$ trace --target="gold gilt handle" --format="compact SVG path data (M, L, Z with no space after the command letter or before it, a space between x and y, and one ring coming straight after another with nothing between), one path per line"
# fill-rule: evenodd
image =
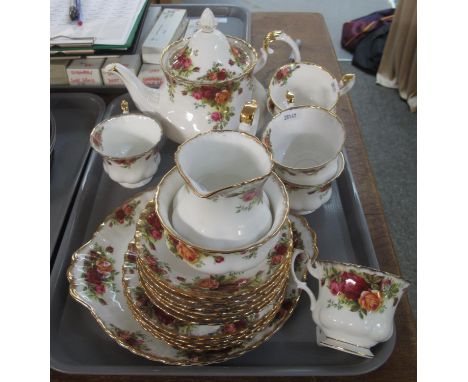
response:
M120 107L123 114L129 114L129 105L128 103L125 99L121 101Z
M289 90L287 90L286 95L286 100L288 105L290 105L294 104L295 96L293 92Z
M260 50L261 56L253 72L256 73L264 67L268 59L268 55L274 53L270 46L273 42L278 41L282 41L286 43L290 46L292 50L292 54L295 62L301 62L301 57L298 45L296 43L291 37L282 31L276 30L268 33L265 37L263 41L263 46Z
M341 79L339 85L340 91L339 89L340 96L342 96L352 89L351 88L355 85L355 78L356 78L355 74L344 74Z
M254 122L255 117L258 107L258 105L255 99L253 99L245 104L242 110L241 109L240 120L239 131L245 132L255 136L258 125Z

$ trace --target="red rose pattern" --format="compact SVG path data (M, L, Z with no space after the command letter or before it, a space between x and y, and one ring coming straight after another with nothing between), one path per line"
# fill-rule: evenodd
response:
M370 285L361 277L351 272L343 272L341 277L343 281L343 287L341 291L347 298L356 301L360 296L363 291L370 289Z
M211 119L216 122L218 122L222 120L222 114L219 112L213 112L211 115Z
M123 205L116 210L114 214L110 220L109 225L111 227L115 224L122 224L126 223L127 227L131 224L132 224L135 212L135 208L139 205L140 201L141 200L137 200L137 201Z
M384 299L391 299L396 298L400 288L399 284L395 283L390 279L364 273L359 273L353 270L345 271L339 271L332 267L331 269L325 269L325 276L321 281L321 286L324 286L327 279L329 289L331 294L338 297L338 302L329 299L329 307L332 306L339 308L344 304L350 307L352 312L358 312L362 319L369 312L381 311L385 308L384 303Z

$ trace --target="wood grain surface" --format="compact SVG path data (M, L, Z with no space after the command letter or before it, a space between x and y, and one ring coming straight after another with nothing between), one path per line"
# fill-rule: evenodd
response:
M273 380L290 381L343 381L358 380L362 382L371 381L387 382L416 380L416 324L411 312L406 294L398 308L395 318L397 330L397 341L394 351L388 361L378 369L370 373L354 377L280 377L276 378L242 377L176 377L108 376L91 376L67 375L51 370L51 381L82 381L91 382L114 381L207 381L269 381ZM349 161L357 187L381 269L393 273L400 274L399 266L384 214L382 206L357 120L349 97L345 96L338 103L337 112L345 124L347 134L346 147ZM301 53L303 61L310 61L326 67L338 78L342 75L325 22L322 16L316 13L252 13L252 44L258 49L261 45L265 34L272 30L282 29L294 38L302 40ZM275 52L257 78L265 85L277 67L284 63L291 50L279 41L271 45Z

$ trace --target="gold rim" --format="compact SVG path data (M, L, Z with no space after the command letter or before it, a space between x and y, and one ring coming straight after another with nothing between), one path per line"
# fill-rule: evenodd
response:
M275 302L271 310L258 320L250 323L247 327L233 334L216 333L210 336L209 335L197 336L180 334L156 323L144 313L139 310L133 303L131 298L127 295L127 299L129 306L131 305L132 312L136 319L140 318L146 322L152 329L162 333L172 339L182 343L187 343L199 346L208 346L233 343L231 341L243 341L255 334L255 332L261 331L274 317L284 301L284 292ZM219 325L220 329L224 325Z
M289 170L305 171L310 170L319 170L324 167L338 156L339 153L343 151L346 140L346 131L343 123L340 117L328 110L322 107L313 105L309 105L307 106L295 106L284 110L278 113L272 117L272 121L284 113L299 109L315 109L323 111L327 113L332 117L338 121L342 130L344 135L342 143L334 157L325 162L315 166L311 167L304 168L294 167L287 166L280 163L275 160L273 154L273 150L269 148L272 153L272 159L275 165L281 168ZM272 130L268 127L269 123L265 129L262 135L262 142L264 142L267 132Z
M126 344L117 337L113 335L113 333L109 331L103 321L98 317L93 308L84 301L81 298L75 290L70 290L71 297L88 309L93 317L110 338L116 341L119 345L133 353L149 360L159 362L170 365L199 365L199 366L218 363L226 361L240 356L258 347L270 339L284 324L290 317L296 308L303 290L298 291L296 296L292 300L291 305L282 318L279 319L274 329L263 337L249 346L242 348L240 345L238 351L234 351L227 356L223 355L217 358L215 356L213 359L206 361L199 361L190 359L180 360L174 358L158 356L132 347ZM307 270L304 265L302 280L305 281L307 276ZM74 265L74 260L72 257L72 262L69 269Z
M317 243L317 235L315 231L311 228L306 218L301 215L300 215L292 213L290 214L299 220L300 220L303 225L308 231L311 235L313 248L313 254L309 255L309 258L311 262L311 264L315 263L319 255L319 251ZM305 248L304 251L305 253Z
M157 306L167 314L178 319L178 320L197 325L220 325L237 321L243 318L246 314L245 312L241 312L233 314L223 314L219 313L213 314L205 314L201 313L197 314L189 309L188 311L182 308L175 307L172 301L166 299L153 293L144 280L140 280L143 288L147 296L153 304ZM279 297L282 289L287 281L287 277L282 281L280 285L273 289L271 295L266 297L265 299L255 304L252 304L248 313L251 314L262 310Z
M289 185L293 187L293 188L304 189L308 189L312 188L316 190L317 191L326 186L327 186L337 179L341 175L344 170L345 166L345 160L344 156L342 152L340 152L338 156L342 157L341 158L341 162L340 160L341 165L339 165L338 170L334 176L333 178L332 178L328 181L322 184L316 186L312 186L302 185L290 182L281 178L283 182L286 186L286 189Z
M251 305L257 303L267 296L271 293L268 289L277 287L281 281L281 277L287 273L287 270L282 271L281 276L276 277L270 285L267 286L269 288L256 293L252 299L226 301L219 300L215 302L212 300L207 301L197 298L188 298L165 288L154 280L151 275L148 274L148 269L139 262L138 265L138 269L141 277L149 288L153 293L162 294L170 292L174 305L178 307L193 308L197 310L206 309L214 313L219 311L223 312L231 310L235 307L240 311L244 311L246 308L249 309Z
M379 273L381 275L385 275L399 280L407 284L407 285L402 288L402 290L404 290L408 288L411 284L407 280L400 276L384 271L370 267L356 264L349 263L330 260L317 260L317 262L322 263L326 263L330 264L341 265L349 267L354 267L360 269L364 269L375 273Z
M137 316L133 310L132 312L136 321L147 330L150 334L176 348L198 352L215 351L229 348L235 345L239 346L246 341L250 340L260 331L264 330L273 319L281 307L279 303L277 311L265 318L258 327L254 329L249 333L237 338L227 338L221 341L211 341L208 343L200 343L192 339L190 340L185 340L171 333L168 333L151 325L148 319L142 316Z
M291 67L297 65L304 64L315 67L322 70L328 74L331 78L337 82L339 87L339 82L335 76L327 69L317 64L306 61L300 61L302 62L286 64L278 68L275 72L275 74L280 70L287 67ZM274 74L273 77L270 79L267 91L267 95L271 100L274 105L280 112L286 110L277 105L271 96L271 92L270 88L274 86L272 82L274 78ZM339 101L340 97L339 92L337 98L337 99L333 105L333 106L328 109L325 109L330 111L334 109ZM297 105L300 106L312 106L310 105Z
M258 138L247 133L231 130L211 130L206 132L198 134L195 136L187 140L178 147L174 155L175 163L179 173L183 179L185 183L196 196L203 198L210 198L210 197L230 189L241 187L245 185L257 182L267 178L273 172L273 157L271 152ZM247 138L252 140L261 146L269 158L271 164L270 169L266 174L247 181L245 181L235 184L230 185L206 194L199 193L193 186L189 178L185 173L179 162L179 158L180 152L183 146L194 140L206 135L218 134L222 134L225 133L232 133L239 134Z
M255 48L251 44L244 40L230 35L225 35L229 40L233 40L245 45L251 50L253 58L251 64L239 75L229 79L218 81L190 80L180 76L172 74L171 72L164 67L163 63L168 51L178 44L186 42L181 48L186 47L189 39L190 38L180 39L172 43L164 48L161 54L161 68L165 76L178 83L182 83L192 85L222 85L228 83L237 81L241 81L243 78L251 73L255 67L258 61L258 54Z
M91 132L89 141L92 148L104 158L110 160L118 161L121 160L126 160L139 159L147 154L155 152L159 152L159 150L156 150L161 141L163 137L163 132L161 127L158 122L151 118L143 114L135 113L129 113L127 114L123 114L114 116L103 121L96 125ZM128 116L134 116L143 117L150 120L154 122L158 128L160 133L160 137L159 141L154 144L151 148L142 153L136 154L130 156L120 157L110 156L106 155L94 145L92 141L92 137L94 134L96 129L100 127L104 124L116 119Z
M281 219L281 221L277 228L270 234L259 241L247 247L242 247L229 250L218 250L199 247L191 243L184 239L165 223L159 211L158 203L159 193L161 188L173 172L177 171L177 167L175 166L166 173L157 186L154 199L154 203L155 211L166 233L174 237L188 247L205 254L229 254L247 251L250 251L261 246L274 237L281 229L287 219L289 208L289 199L287 191L279 176L272 171L270 175L271 179L278 184L283 195L283 199L284 215Z
M280 277L282 270L280 265L271 278L262 284L254 288L247 288L237 291L227 293L214 290L207 291L199 290L192 290L189 292L174 285L165 279L154 276L151 279L166 288L189 298L205 298L208 300L212 300L223 299L221 300L232 299L238 297L250 296L256 293L261 292L272 285L274 279ZM137 250L140 254L145 250L145 246L142 242L143 233L142 235L144 219L147 215L154 207L155 203L154 200L150 200L144 208L136 225L134 240ZM288 235L289 239L288 246L288 251L283 266L286 267L287 262L291 259L294 248L293 247L293 237L292 226L288 218L287 222L288 226ZM138 258L143 266L147 269L143 260L139 255ZM153 275L152 270L150 275Z
M257 295L264 295L267 290L275 286L279 283L279 280L287 271L285 266L280 272L271 278L271 282L265 283L256 289L254 293L247 293L237 296L233 296L230 299L219 296L211 296L208 291L206 294L196 294L181 293L181 289L177 289L173 287L168 287L153 276L150 269L138 259L137 261L139 269L147 279L147 283L156 284L159 288L159 289L168 291L173 295L177 295L180 300L196 300L198 305L209 305L207 306L219 305L223 303L228 304L235 304L240 303L244 304L257 301Z
M256 301L238 308L232 307L223 311L218 311L208 310L209 308L204 309L203 307L195 310L193 306L174 303L172 299L164 298L165 297L160 298L163 293L160 291L152 287L151 283L148 283L148 280L143 280L140 284L144 284L143 288L148 295L154 296L155 300L161 300L160 302L181 315L187 315L193 322L200 317L201 318L209 320L227 317L239 317L252 314L252 309L256 310L265 308L274 299L277 294L279 289L284 285L288 275L285 273L284 277L278 281L276 285L272 286L271 292L267 295L262 296Z
M227 356L223 354L219 357L206 361L199 361L190 359L180 360L170 357L156 356L151 353L137 349L125 343L119 338L114 335L106 326L106 325L97 314L92 306L82 299L76 290L76 283L72 271L76 264L79 253L93 241L116 211L115 209L112 213L107 216L102 223L98 226L91 239L79 248L72 256L70 264L67 270L67 278L70 284L69 291L70 296L76 301L85 307L96 321L106 334L122 347L135 354L152 361L159 362L170 365L205 365L223 362L240 356L256 348L271 338L284 324L291 316L297 305L301 295L301 291L298 291L297 296L294 297L291 305L284 316L277 322L274 329L256 342L244 348L240 348L236 351L234 351ZM133 197L126 200L123 204L127 203L140 197L150 190L139 193ZM305 280L307 275L307 270L304 265L302 279Z
M218 340L227 341L230 339L241 339L250 332L254 331L262 324L263 320L272 315L278 310L284 297L285 290L286 290L287 283L286 281L281 289L282 293L276 296L274 300L275 302L271 310L265 314L265 316L249 324L248 327L236 333L236 335L230 334L217 334L209 336L208 335L200 336L190 336L171 331L170 329L162 327L146 316L146 314L138 309L138 307L134 305L134 301L131 294L127 276L125 259L122 266L122 279L124 294L127 300L129 307L133 310L134 316L138 315L147 321L149 325L155 327L169 335L175 336L181 339L193 340L196 342L208 341L213 342ZM257 313L255 312L247 312L245 316ZM139 283L141 287L141 279L139 276ZM154 304L159 308L161 309L160 305ZM133 244L131 241L129 247Z

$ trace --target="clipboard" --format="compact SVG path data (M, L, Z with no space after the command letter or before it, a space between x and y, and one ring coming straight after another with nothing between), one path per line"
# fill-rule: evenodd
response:
M50 40L50 57L66 57L70 55L77 55L84 56L97 54L111 56L129 54L135 54L140 36L143 28L144 20L148 11L151 1L147 0L145 4L142 8L133 26L126 43L123 45L111 45L95 44L96 38L94 37L80 37L80 38L64 36L53 36ZM54 39L58 38L70 40L68 42L54 43Z

